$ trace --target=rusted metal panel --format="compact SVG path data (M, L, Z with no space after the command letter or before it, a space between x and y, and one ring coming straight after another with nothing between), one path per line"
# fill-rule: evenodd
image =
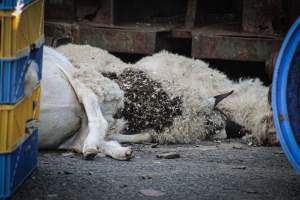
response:
M100 3L100 8L99 8L95 17L93 20L93 22L100 24L107 24L111 25L114 24L115 20L115 11L114 13L115 7L115 1L113 0L102 0Z
M190 28L194 27L195 26L197 11L197 6L198 0L188 0L187 2L188 6L187 4L187 9L185 23L185 27Z
M119 29L99 28L83 25L80 28L80 43L85 43L105 49L109 51L115 52L128 53L134 53L147 54L154 53L156 49L156 42L157 32L149 30L145 31L141 30Z
M186 30L188 29L180 28L174 28L176 29L172 29L170 35L170 37L174 38L183 39L191 39L192 37L191 30L193 29Z
M211 29L207 28L205 29L201 29L193 32L192 43L192 56L198 58L220 59L229 60L252 61L265 61L270 58L270 55L279 48L281 40L280 38L272 37L265 37L257 35L245 34L240 33L236 32L225 31L223 32L219 30L217 33L213 28Z
M282 6L290 9L297 4L297 0L290 0L294 4L280 4L284 0L209 0L155 0L151 1L133 0L71 0L67 1L59 0L48 0L46 12L52 21L69 21L70 24L48 22L45 29L48 41L55 39L72 37L75 43L87 43L114 52L150 54L162 49L172 50L184 49L185 55L191 55L198 58L206 58L249 61L267 61L272 52L276 51L281 40L275 35L279 32L273 26L281 23L274 23L274 15L282 10ZM277 16L277 21L281 22L280 17Z
M59 19L66 20L75 20L76 18L76 0L66 0L68 1L62 0L47 0L45 3L45 17L46 19L55 20Z
M97 12L100 8L100 3L103 1L95 0L76 0L76 16L78 21L88 20L92 20L94 19Z
M58 38L67 37L73 38L72 39L72 41L76 43L80 42L79 41L79 28L77 24L73 24L60 22L61 23L53 22L45 22L45 26L46 42L47 45L52 45L53 41Z
M243 3L243 30L248 32L257 33L274 34L273 21L275 17L279 16L282 11L282 6L281 1L283 0L244 0Z

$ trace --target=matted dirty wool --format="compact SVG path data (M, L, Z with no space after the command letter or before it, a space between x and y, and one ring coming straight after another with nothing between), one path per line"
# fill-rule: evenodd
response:
M77 68L84 69L93 74L93 78L86 79L86 81L94 82L96 90L97 83L92 79L96 78L96 71L116 80L119 76L124 82L129 81L131 87L127 88L130 92L133 100L135 95L139 97L136 102L152 102L148 104L150 105L161 98L167 100L166 107L172 105L172 100L180 97L180 115L173 113L166 121L172 120L172 124L163 122L164 126L153 123L158 121L152 120L154 131L149 130L156 142L163 143L190 143L205 139L225 128L225 119L218 111L212 110L209 106L209 98L213 96L234 90L234 94L222 101L217 107L235 122L251 132L249 136L254 138L259 144L267 142L272 143L274 136L269 134L271 129L273 128L271 111L267 101L267 97L268 89L257 79L248 79L235 82L228 79L225 74L210 68L205 62L169 53L164 51L151 56L146 57L134 64L127 64L103 50L86 45L67 45L58 48L58 51L66 55ZM131 114L130 118L135 116L139 116L132 121L136 121L136 125L130 125L133 131L138 131L137 126L143 124L142 128L146 128L147 120L140 122L137 121L147 119L150 111L150 107L145 107L144 117L138 115L142 113L139 109L133 110L128 104L127 110L140 112ZM142 96L143 92L139 91L133 92L138 88L135 84L140 84L144 81L146 81L145 85L149 84L147 88L160 88L160 97L149 99L148 93ZM121 88L125 91L125 98L126 96L126 86L119 83ZM168 112L161 110L153 113L163 114ZM143 72L144 73L133 73L133 68ZM141 79L134 79L138 75ZM126 67L131 69L126 72ZM162 115L157 117L162 119Z
M143 71L131 68L126 68L117 78L117 82L122 90L124 91L124 108L122 112L122 116L128 121L127 133L134 133L139 132L143 130L152 128L158 131L162 131L163 128L171 126L173 122L174 117L181 114L181 107L182 102L179 96L172 99L169 96L162 88L161 84L158 82L153 80Z

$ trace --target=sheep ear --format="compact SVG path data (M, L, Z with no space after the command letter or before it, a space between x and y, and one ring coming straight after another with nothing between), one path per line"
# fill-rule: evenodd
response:
M214 108L223 100L234 92L233 90L227 93L222 94L215 96L214 97L214 101L215 99L214 104L213 108Z

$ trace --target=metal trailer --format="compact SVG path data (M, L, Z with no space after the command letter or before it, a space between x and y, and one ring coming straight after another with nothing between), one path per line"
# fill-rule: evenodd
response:
M45 29L48 44L61 37L68 37L76 43L86 43L97 46L112 52L143 54L151 54L162 49L166 49L173 52L180 53L197 58L220 59L228 60L265 62L271 58L273 53L278 51L283 38L288 28L300 12L300 1L296 0L182 0L72 0L65 1L60 0L47 0L46 5L46 24Z

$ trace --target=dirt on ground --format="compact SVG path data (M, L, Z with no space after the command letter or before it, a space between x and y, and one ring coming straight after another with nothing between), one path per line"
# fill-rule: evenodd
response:
M145 145L134 145L136 157L130 161L117 161L110 158L98 156L94 161L84 161L81 156L66 152L40 152L38 168L12 198L14 200L54 200L58 199L77 200L121 199L125 200L142 199L233 199L300 199L300 176L297 175L288 162L280 147L250 147L235 141L223 141L221 142L205 142L198 145L171 145L165 146L149 144ZM172 159L165 159L163 155L167 155ZM174 152L175 156L169 156Z

